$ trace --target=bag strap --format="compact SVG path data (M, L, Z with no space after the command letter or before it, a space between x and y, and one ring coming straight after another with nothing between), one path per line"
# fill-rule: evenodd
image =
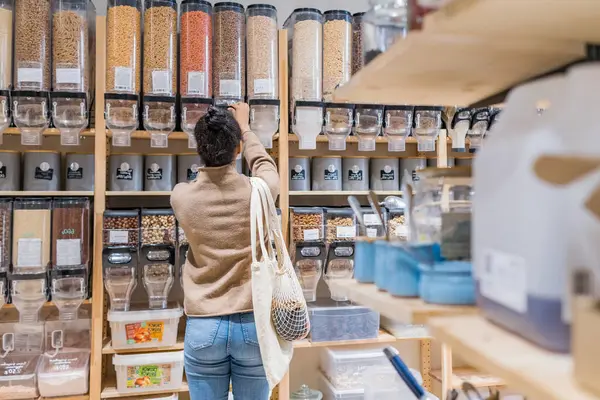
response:
M252 262L254 263L258 262L256 249L258 244L260 245L263 256L268 256L272 258L274 255L274 250L270 240L271 236L271 232L268 214L265 211L266 204L263 200L263 189L260 183L262 180L258 178L251 178L252 189L251 200L251 240ZM267 232L269 232L269 250L265 245L265 236L264 223L267 223ZM267 219L263 217L267 215Z

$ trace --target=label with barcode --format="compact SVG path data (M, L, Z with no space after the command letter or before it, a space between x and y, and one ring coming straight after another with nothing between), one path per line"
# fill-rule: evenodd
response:
M205 90L205 73L197 71L189 71L188 74L188 82L187 93L190 95L202 95L202 96L206 95Z
M220 96L229 97L241 97L241 82L238 80L221 79L220 82L220 87L219 92Z
M42 83L43 79L43 73L41 68L18 68L18 83L25 82L29 82Z
M254 94L268 94L273 93L274 89L274 80L272 79L255 79L254 82Z
M336 228L336 237L338 238L347 239L354 238L356 235L356 230L355 226L339 226L337 227Z
M303 235L304 241L308 241L319 240L319 229L308 229L303 231Z
M171 87L170 72L167 70L156 70L152 72L152 90L154 94L167 94L171 92Z
M81 81L81 73L80 69L76 68L58 68L55 70L56 76L56 84L79 84Z
M115 67L114 72L114 89L116 90L129 91L133 89L133 75L132 68L128 67Z

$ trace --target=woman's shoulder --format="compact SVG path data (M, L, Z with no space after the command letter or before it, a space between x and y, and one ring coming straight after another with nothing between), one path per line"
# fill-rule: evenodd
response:
M179 201L183 200L188 194L190 188L190 184L186 182L183 182L176 184L172 191L170 200L172 208L176 208Z

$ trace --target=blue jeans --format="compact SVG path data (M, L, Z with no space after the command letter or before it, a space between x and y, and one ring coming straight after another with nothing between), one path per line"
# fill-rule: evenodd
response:
M187 322L184 347L185 359L185 369L191 400L227 400L229 391L230 379L235 400L268 400L269 390L261 358L253 312L216 317L207 317L203 318L193 317L188 318Z

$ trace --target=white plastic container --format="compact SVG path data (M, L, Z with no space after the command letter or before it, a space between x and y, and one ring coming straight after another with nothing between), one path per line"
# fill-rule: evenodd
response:
M50 357L47 355L42 356L38 370L38 386L41 397L57 397L83 395L88 393L89 385L89 367L90 351L78 351L61 353L54 357Z
M321 374L320 376L319 389L323 394L323 400L364 400L364 388L354 389L336 389L328 380L325 376Z
M133 311L108 311L108 320L111 326L111 331L112 347L115 349L130 349L168 347L175 345L177 341L178 325L183 312L182 308L178 306L177 308Z
M388 361L389 365L383 368L371 368L365 372L364 377L365 377L364 398L366 400L411 400L415 398L410 390ZM421 374L413 369L409 369L419 384L423 385L423 380Z
M364 349L360 350L354 349L324 348L320 355L320 367L325 377L334 388L340 390L347 390L364 389L366 383L364 373L368 370L374 368L392 367L390 363L383 352L383 349Z
M117 392L127 394L134 394L152 391L160 391L177 390L181 388L183 379L184 351L178 351L176 352L152 353L145 354L117 355L113 355L113 363L115 367L117 382Z

